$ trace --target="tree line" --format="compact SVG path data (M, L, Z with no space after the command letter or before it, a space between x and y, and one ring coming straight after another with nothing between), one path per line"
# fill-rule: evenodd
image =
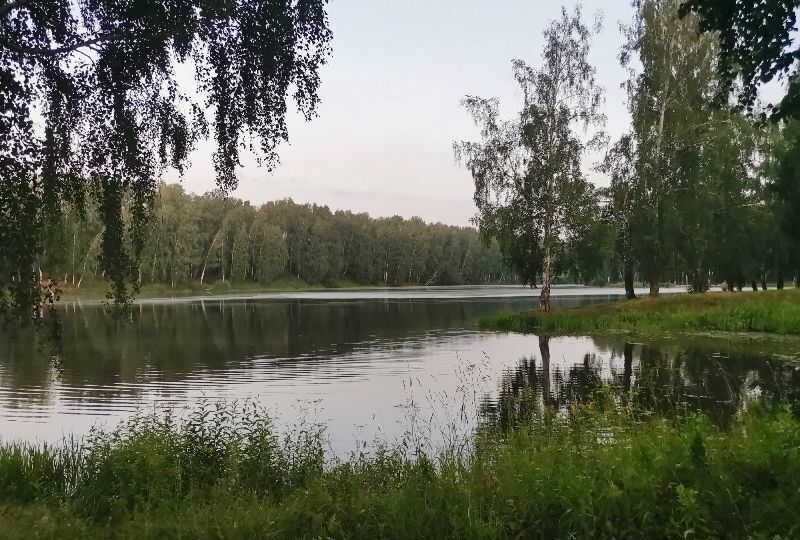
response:
M790 117L774 116L772 122L765 121L770 110L745 97L743 107L728 98L738 86L722 63L718 35L705 32L700 18L678 0L634 0L634 20L622 29L626 38L618 59L630 75L624 86L631 118L631 128L614 142L603 134L603 90L595 82L595 69L589 61L592 39L601 26L585 24L580 7L563 13L545 29L541 64L533 67L520 60L513 60L513 74L523 93L523 107L514 119L500 118L498 100L469 96L462 102L480 130L480 140L454 143L456 155L472 174L475 184L476 221L485 235L498 239L498 246L519 274L532 281L542 276L541 307L549 310L549 284L560 262L589 261L588 273L624 281L627 295L634 298L634 283L647 282L651 295L657 295L663 282L684 282L692 291L705 291L711 283L723 283L731 289L747 286L766 288L770 279L781 289L787 279L797 279L800 267L800 125ZM589 147L606 149L605 158L595 168L611 177L609 187L593 187L582 170L581 159Z
M161 184L154 200L135 274L138 284L159 283L174 287L191 283L212 287L216 283L255 283L267 285L283 278L292 278L311 284L334 286L344 283L391 286L414 285L445 285L513 283L516 277L507 270L496 242L485 242L474 228L425 223L419 218L405 219L401 217L371 218L368 214L329 210L327 206L294 203L291 199L265 203L259 206L214 192L199 196L188 193L178 184ZM61 225L52 231L47 251L37 262L41 272L69 286L81 287L83 280L103 277L102 251L100 247L104 226L97 206L90 205L82 214L65 204Z

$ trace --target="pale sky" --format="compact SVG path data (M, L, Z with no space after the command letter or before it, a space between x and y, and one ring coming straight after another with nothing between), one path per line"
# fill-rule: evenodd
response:
M521 96L511 74L511 60L519 57L536 66L539 62L542 43L541 33L548 20L558 16L562 3L548 0L331 0L328 8L333 35L333 55L321 74L319 117L306 124L296 113L289 118L290 144L280 146L281 165L271 174L248 157L239 173L240 185L232 195L256 203L290 197L297 202L313 202L339 209L368 212L371 216L418 216L428 221L466 226L476 210L472 201L473 185L468 171L454 163L452 141L476 138L476 131L459 102L467 94L498 98L507 117L519 110ZM628 23L633 15L628 0L584 0L583 5L585 22L590 23L596 10L604 13L604 31L593 41L592 60L597 69L598 81L606 90L607 131L613 139L627 129L629 121L621 83L627 78L616 57L623 40L618 22ZM182 182L187 190L200 194L215 187L210 158L212 143L203 143L192 156L192 165ZM591 170L597 155L584 158L584 168L594 182L602 183L606 179Z

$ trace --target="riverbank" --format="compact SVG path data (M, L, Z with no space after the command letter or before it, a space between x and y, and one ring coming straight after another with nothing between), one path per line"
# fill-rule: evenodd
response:
M798 535L800 421L787 411L752 409L723 431L699 416L670 421L619 411L602 400L576 408L566 417L548 415L513 432L480 431L475 451L447 450L434 455L413 457L408 446L385 447L338 462L324 463L322 432L308 425L283 438L274 433L270 420L255 410L237 420L223 409L210 414L199 412L181 426L167 418L141 418L112 433L97 434L84 444L44 448L7 445L0 447L0 538L479 538L540 537L648 538L725 537L788 538Z
M498 297L527 297L534 301L538 298L539 291L526 286L512 283L501 284L425 285L409 285L389 286L370 284L362 284L347 280L341 280L324 284L310 284L293 277L286 277L274 281L267 285L250 282L237 283L223 282L201 285L197 282L178 285L174 287L164 284L144 284L136 300L204 298L210 297L223 298L229 296L255 296L284 293L321 292L334 292L338 293L380 291L390 291L394 294L439 291L479 291L479 294L472 294L465 296ZM607 300L624 298L624 288L611 286L595 287L571 284L555 285L552 290L552 298L602 296ZM60 287L60 301L67 302L79 300L98 301L105 299L108 284L100 281L85 282L79 287L63 283ZM680 287L661 289L664 295L685 294L685 288ZM639 294L644 294L646 289L638 289Z
M344 289L356 289L375 288L375 285L361 285L348 280L343 280L325 285L321 284L310 284L302 280L292 277L284 277L265 285L253 282L220 282L200 284L200 282L182 283L173 287L167 284L144 284L136 297L140 299L236 294L250 294ZM85 300L101 300L105 298L108 290L108 284L103 281L86 281L78 287L68 283L60 285L60 301Z
M700 295L667 296L576 308L556 309L549 313L534 311L500 314L483 317L477 322L481 328L518 332L539 332L555 335L579 335L624 332L634 334L643 334L663 332L761 332L785 335L800 335L800 289L739 293L708 293Z

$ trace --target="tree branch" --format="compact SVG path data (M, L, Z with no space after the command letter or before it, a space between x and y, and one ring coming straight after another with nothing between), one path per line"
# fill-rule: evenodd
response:
M122 34L108 34L62 47L52 48L27 47L8 42L5 42L5 47L18 53L39 56L53 56L70 52L86 47L90 47L99 43L115 41L122 39Z

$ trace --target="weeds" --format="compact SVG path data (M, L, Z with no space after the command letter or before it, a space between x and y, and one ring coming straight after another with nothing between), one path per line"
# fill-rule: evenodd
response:
M314 425L277 435L270 417L253 404L205 406L180 422L171 414L138 416L111 433L96 432L81 445L70 443L60 447L6 446L0 448L0 537L139 538L343 538L564 538L573 537L640 538L741 537L790 538L799 535L797 509L800 504L800 422L787 410L768 411L754 408L741 415L729 429L719 429L703 416L686 416L677 420L647 419L619 407L601 393L590 404L572 407L568 414L540 414L512 431L479 430L475 444L460 452L418 453L412 457L398 448L383 446L370 453L324 463L323 433Z

